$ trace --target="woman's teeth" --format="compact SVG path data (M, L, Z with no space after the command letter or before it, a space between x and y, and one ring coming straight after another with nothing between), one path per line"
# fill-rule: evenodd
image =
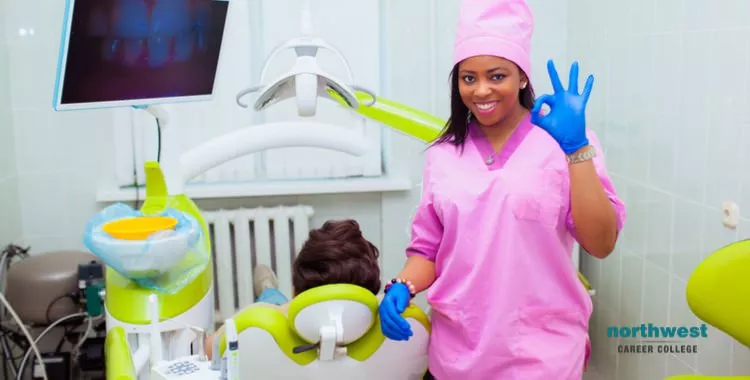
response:
M480 112L484 113L487 112L492 111L495 107L497 103L496 102L492 102L490 103L475 103Z

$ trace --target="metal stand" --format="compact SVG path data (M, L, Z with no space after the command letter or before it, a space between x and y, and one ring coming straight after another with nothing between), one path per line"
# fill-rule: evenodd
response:
M18 368L14 359L13 352L13 346L19 347L23 353L28 349L28 343L25 336L20 336L18 340L8 337L16 332L10 331L3 326L0 326L0 349L3 357L2 378L15 378L18 372ZM6 274L10 266L11 261L14 256L24 257L28 255L29 248L22 248L11 244L5 247L0 255L0 292L5 292L6 286ZM8 320L10 317L4 305L0 303L0 321ZM11 372L13 377L8 377L8 368Z

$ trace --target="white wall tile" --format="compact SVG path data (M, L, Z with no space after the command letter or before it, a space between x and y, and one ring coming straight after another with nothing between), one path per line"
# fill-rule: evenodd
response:
M685 18L684 23L685 30L703 30L719 28L723 22L719 17L718 7L714 1L709 2L702 0L685 0L684 5L684 14Z
M641 320L645 323L652 323L658 326L664 326L669 324L668 314L669 310L663 306L669 304L670 290L670 280L668 270L658 266L647 260L644 265L643 294L643 314ZM640 355L639 372L637 379L661 379L666 372L666 362L663 355Z
M16 157L19 172L26 173L46 173L58 171L61 167L61 162L69 152L74 151L73 145L68 145L71 149L61 149L61 137L66 131L59 125L59 115L50 110L43 111L19 108L12 111L15 134Z
M640 371L639 367L641 355L635 354L619 354L618 361L616 376L616 379L631 380L639 379Z
M7 17L7 9L12 2L0 2L0 216L0 249L11 243L20 243L22 232L18 194L17 162L15 145L12 106L12 96L10 70L11 56L9 47L7 43L7 35L6 30L3 26Z
M721 331L709 325L707 331L708 339L701 342L697 359L697 370L702 374L709 374L713 376L728 376L733 374L732 362L733 358L732 352L733 346L733 339Z
M34 41L24 41L7 45L11 49L10 62L11 89L14 109L48 110L52 107L53 91L55 82L57 63L58 47L52 44L39 44Z
M738 128L741 114L734 111L746 106L746 69L748 62L745 35L737 30L711 32L711 68L714 73L710 76L711 86L707 110L710 114L709 131L707 137L708 149L706 159L709 170L705 179L706 185L706 201L709 206L720 207L722 201L736 200L739 195L739 177L737 174L742 167L740 159L742 129Z
M649 169L649 183L662 190L671 191L675 190L675 169L678 161L676 157L677 142L674 135L674 131L680 128L678 117L674 117L678 114L679 96L663 96L663 94L679 94L682 89L688 87L681 79L681 70L680 54L682 41L680 35L676 33L667 33L654 36L654 70L653 85L649 87L648 103L653 105L652 109L651 137L649 151L650 164Z
M599 13L592 13L588 14L588 18L602 17L606 19L607 23L607 34L610 36L621 36L629 34L631 29L629 23L630 20L633 16L634 11L631 2L627 2L612 0L606 1L606 6L603 12ZM578 1L570 1L570 3L575 3ZM571 50L577 50L573 46Z
M630 24L629 27L630 31L634 34L651 34L656 30L655 19L655 7L656 1L648 0L635 0L629 1L632 17L628 18Z
M22 236L22 228L20 220L20 213L17 176L13 175L0 180L0 215L3 215L0 218L0 249L11 243L19 243Z
M636 181L644 183L648 181L649 176L650 154L651 148L649 143L654 132L655 127L653 118L655 105L651 99L655 98L654 58L655 54L654 49L655 41L647 35L639 34L634 34L629 36L626 47L633 56L626 69L613 75L624 75L632 87L632 91L628 92L626 97L621 105L628 108L627 125L629 155L626 176Z
M672 276L670 292L671 290L670 300L668 305L669 315L669 326L697 326L699 320L690 309L686 299L686 281ZM697 368L697 355L693 354L680 355L680 360L692 368Z
M0 179L8 176L16 171L16 164L15 149L13 127L13 119L11 103L10 79L8 69L10 61L7 45L0 38Z
M59 172L54 174L57 178L61 178L64 184L59 187L60 202L66 205L67 213L65 216L65 225L59 230L58 234L68 236L72 236L74 241L78 242L82 239L83 233L87 222L95 213L99 211L100 205L90 200L95 196L95 191L103 179L85 171L73 170L64 172Z
M651 323L655 325L667 325L669 322L669 309L663 307L669 304L671 293L671 282L668 270L665 269L646 261L644 265L643 290L643 305L642 303L643 312L642 319L643 323Z
M648 262L655 265L668 273L669 269L672 250L673 222L674 205L675 199L670 194L655 190L651 190L648 194L649 199L647 204L648 214L648 228L646 234L646 245L645 256Z
M644 293L644 259L640 256L628 253L624 253L622 261L622 278L620 310L620 314L623 322L628 322L635 323L642 320L642 305ZM651 290L650 288L646 294L650 294Z
M620 356L617 352L617 340L607 336L607 326L619 326L621 321L619 313L603 306L597 306L594 311L593 317L590 325L592 353L591 360L591 367L596 369L603 379L616 379L617 374L618 362Z
M667 372L667 363L665 355L656 355L653 354L649 355L644 355L640 356L640 360L638 368L639 372L637 377L632 377L632 379L664 379Z
M707 139L709 128L710 113L706 111L710 87L709 74L705 80L691 81L691 91L679 91L680 100L679 106L680 128L674 131L676 142L677 166L675 174L675 192L687 198L703 203L705 199L706 156L708 152ZM682 82L693 73L704 72L713 72L710 62L710 57L704 50L706 46L710 46L710 36L703 33L690 32L683 35L683 47L680 60L682 64Z
M747 16L750 12L750 2L743 0L714 0L715 10L717 14L717 19L720 20L719 25L725 28L746 28L750 27L750 21Z
M659 0L654 2L654 22L655 26L654 31L658 33L661 32L678 32L682 30L685 16L684 15L684 0Z
M750 2L739 0L642 0L628 1L602 0L595 7L592 0L569 0L570 18L568 53L571 57L607 56L609 60L608 83L604 97L606 136L604 147L609 168L628 207L628 218L616 252L602 262L597 305L611 305L612 288L618 287L620 324L632 325L663 320L666 310L670 325L694 325L700 322L688 306L685 292L686 282L698 264L714 250L750 235L746 218L750 204L750 155L744 147L750 143L750 77ZM678 374L734 375L750 373L750 353L723 333L712 330L708 338L696 341L700 354L662 355L642 355L639 361L628 355L615 355L617 379L655 379ZM720 208L723 201L733 201L739 205L743 217L737 230L723 227ZM590 42L601 30L586 19L607 19L605 46ZM608 282L617 266L621 267L622 280ZM594 313L594 325L601 325L607 313ZM597 370L612 366L611 360L605 364L595 355ZM638 268L641 258L644 264L642 283ZM639 290L643 290L641 303L637 303ZM583 268L597 268L586 263Z
M747 359L750 358L750 348L736 341L733 341L732 346L732 374L750 374L750 360Z
M628 219L623 227L621 235L621 246L626 252L635 254L641 256L645 255L649 217L649 189L637 183L627 182L628 201L627 205Z
M8 1L6 7L5 16L5 21L2 26L7 34L7 39L10 44L56 44L59 40L60 34L63 24L63 19L62 17L66 1L47 1L43 5L39 2ZM43 6L44 12L39 12ZM53 54L57 54L56 50Z
M23 231L24 235L38 236L55 235L63 235L62 229L67 227L66 221L71 213L77 211L67 206L68 186L70 182L63 171L54 173L34 174L20 174L19 179L19 197L21 206Z
M703 219L703 207L696 203L686 201L682 199L675 199L675 203L674 207L675 211L674 216L673 253L671 263L671 271L677 277L685 281L689 278L691 273L695 269L702 259L703 255L702 223L696 223Z
M601 260L602 271L599 281L591 283L597 292L596 299L597 303L617 313L621 311L621 285L624 280L629 279L624 273L622 263L624 255L623 250L618 249L613 255L605 260ZM581 261L588 263L584 265L583 272L591 282L596 280L590 278L590 272L585 269L591 261L598 262L598 259L585 259Z
M666 358L667 364L667 376L676 376L695 373L695 369L685 362L684 357L678 357L674 355L670 355Z
M450 86L449 75L453 67L453 49L460 5L460 1L445 1L429 0L428 2L435 10L435 20L431 27L433 39L431 43L435 46L434 60L429 67L434 67L434 72L430 88L436 88L436 93L430 95L437 99L432 106L432 112L437 116L446 119L450 116L450 101L449 90ZM404 65L392 67L389 71L392 77L397 71L401 71ZM409 60L409 55L401 55L400 60ZM407 2L392 0L391 3L405 4ZM391 13L396 12L399 7L391 7ZM418 24L421 17L412 16ZM401 86L408 86L408 82L401 82ZM391 54L391 58L396 58L396 54ZM408 92L413 93L414 89Z
M568 18L566 2L562 1L552 2L540 0L529 0L528 2L535 19L535 32L532 38L531 57L531 79L535 92L539 96L553 91L546 66L549 59L554 60L561 78L566 78L571 63L568 59L567 52L567 32ZM590 69L582 66L579 75L587 73Z

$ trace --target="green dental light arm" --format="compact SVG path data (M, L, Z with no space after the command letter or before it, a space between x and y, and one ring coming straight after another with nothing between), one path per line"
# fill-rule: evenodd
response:
M388 126L398 131L424 142L431 142L439 136L445 126L446 121L432 115L393 101L380 97L374 98L366 92L356 90L355 94L360 104L357 109L350 108L341 96L329 89L328 93L330 97L342 106L359 114Z

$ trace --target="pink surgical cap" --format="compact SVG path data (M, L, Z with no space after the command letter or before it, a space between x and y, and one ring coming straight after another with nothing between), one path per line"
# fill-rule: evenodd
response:
M454 48L454 65L472 56L488 55L501 57L511 61L518 65L527 75L531 75L530 53L531 49L531 39L533 32L533 16L525 0L463 0L461 7Z

